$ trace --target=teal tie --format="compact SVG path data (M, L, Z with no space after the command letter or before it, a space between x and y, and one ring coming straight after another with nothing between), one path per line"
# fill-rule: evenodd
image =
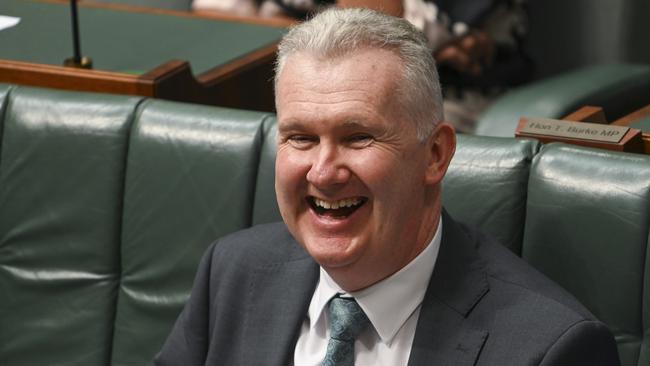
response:
M352 298L342 298L337 296L331 299L329 303L330 336L325 357L322 366L354 366L354 343L356 338L363 329L369 324L369 320L356 301Z

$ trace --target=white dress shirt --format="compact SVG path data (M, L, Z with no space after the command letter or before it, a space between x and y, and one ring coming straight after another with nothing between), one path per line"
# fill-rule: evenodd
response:
M294 366L320 366L324 358L329 338L329 323L327 305L330 299L337 294L354 297L369 318L371 325L362 332L355 342L355 365L390 366L407 365L421 306L438 254L442 233L442 220L440 220L435 235L427 247L414 259L399 271L387 278L365 289L348 294L338 286L325 270L321 268L319 281L312 298L294 353Z

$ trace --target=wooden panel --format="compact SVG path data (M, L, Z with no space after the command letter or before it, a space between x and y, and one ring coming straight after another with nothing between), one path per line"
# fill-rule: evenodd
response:
M536 139L543 143L560 142L571 144L617 151L633 152L640 153L644 152L645 147L641 130L630 128L620 140L616 143L612 142L594 140L557 135L549 132L549 134L533 133L527 132L526 128L528 121L528 117L521 117L514 136L521 138L531 138ZM552 122L560 123L568 125L574 124L581 125L580 121L576 121L552 120Z
M601 107L591 106L585 106L575 111L562 118L564 120L571 121L584 122L604 124L608 123L606 119L605 113Z
M624 126L628 126L636 122L650 117L650 105L647 105L611 123L613 125ZM646 154L650 154L650 132L643 132L642 137L644 152Z
M86 91L148 96L154 96L154 86L151 81L139 79L136 75L104 71L80 69L15 61L0 60L0 82L20 84L34 86L47 87L70 90Z
M648 105L631 113L611 123L614 125L627 126L637 121L650 117L650 105Z

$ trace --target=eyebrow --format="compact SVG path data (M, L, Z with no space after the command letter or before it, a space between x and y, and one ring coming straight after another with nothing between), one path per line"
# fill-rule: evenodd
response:
M309 128L309 124L298 120L289 120L289 121L278 123L278 131L280 134L289 132L298 131L303 131ZM339 125L335 127L335 129L342 130L369 129L373 128L366 123L361 120L357 119L351 119L343 122Z
M278 123L278 132L281 133L289 131L302 130L304 129L304 123L294 120L286 122Z
M300 121L294 120L289 120L291 121L283 122L278 124L281 129L290 129L299 128L303 127L304 123ZM363 122L358 119L350 119L352 120L347 120L341 123L342 127L350 128L361 127L367 127L367 124Z
M342 125L343 128L353 129L358 128L367 128L368 126L367 124L362 122L358 120L349 120L342 123Z

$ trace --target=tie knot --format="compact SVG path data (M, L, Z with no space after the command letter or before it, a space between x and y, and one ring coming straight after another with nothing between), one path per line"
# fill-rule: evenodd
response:
M348 342L354 340L363 329L368 325L369 321L366 315L356 301L352 298L342 298L337 296L331 299L328 307L330 319L330 337L339 340Z

